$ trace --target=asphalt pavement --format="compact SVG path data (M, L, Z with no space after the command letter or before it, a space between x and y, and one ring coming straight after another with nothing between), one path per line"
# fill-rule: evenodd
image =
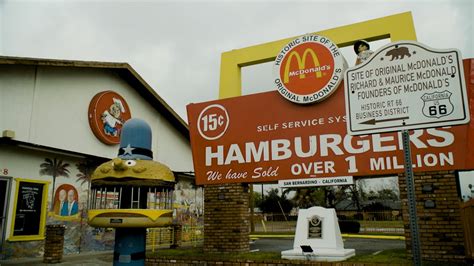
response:
M403 240L392 239L352 238L344 238L344 248L356 250L356 254L360 255L373 254L384 250L397 249L405 249L405 241ZM293 238L259 238L254 240L250 247L251 250L258 250L264 252L280 252L286 250L293 249Z

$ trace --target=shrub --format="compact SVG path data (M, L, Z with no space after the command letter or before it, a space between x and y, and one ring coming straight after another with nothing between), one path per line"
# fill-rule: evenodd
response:
M356 221L342 221L340 220L338 221L341 232L342 233L359 233L360 229L360 223Z

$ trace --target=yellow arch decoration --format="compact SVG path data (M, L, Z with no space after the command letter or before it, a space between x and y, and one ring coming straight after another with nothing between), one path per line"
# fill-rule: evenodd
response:
M353 45L355 41L362 39L369 41L379 40L389 38L392 42L402 40L416 40L416 35L411 12L407 12L389 16L344 26L321 31L315 33L328 37L341 48L347 46ZM241 96L241 67L243 67L273 61L281 48L296 37L289 38L225 52L221 56L221 62L219 92L219 99L238 96Z

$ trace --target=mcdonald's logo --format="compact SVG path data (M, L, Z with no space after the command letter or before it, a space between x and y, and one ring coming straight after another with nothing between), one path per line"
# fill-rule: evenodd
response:
M331 42L328 38L318 35L306 35L293 40L284 47L277 56L274 64L275 82L277 89L281 95L292 102L306 104L320 101L326 98L335 90L342 79L345 62L336 45Z
M313 50L308 48L304 52L301 58L297 51L292 51L289 55L288 60L286 61L284 73L284 80L283 78L284 83L289 83L290 76L294 76L299 75L300 80L301 79L306 77L306 74L315 73L316 78L321 78L322 76L319 60L316 54ZM313 60L314 68L305 69L306 64L306 60L308 57L309 54ZM296 59L299 71L290 71L290 67L294 57Z

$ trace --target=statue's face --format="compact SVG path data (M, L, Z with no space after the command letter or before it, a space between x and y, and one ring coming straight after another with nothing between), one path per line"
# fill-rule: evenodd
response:
M362 45L359 45L358 50L359 53L367 50L368 48L368 46L364 44L360 44Z
M160 180L168 182L174 182L175 180L174 175L168 167L158 162L150 160L130 159L116 158L99 166L94 172L92 178L94 180L106 179L111 182L121 181L119 179L127 180L123 182L131 182L134 180L140 184L142 184L144 179Z

